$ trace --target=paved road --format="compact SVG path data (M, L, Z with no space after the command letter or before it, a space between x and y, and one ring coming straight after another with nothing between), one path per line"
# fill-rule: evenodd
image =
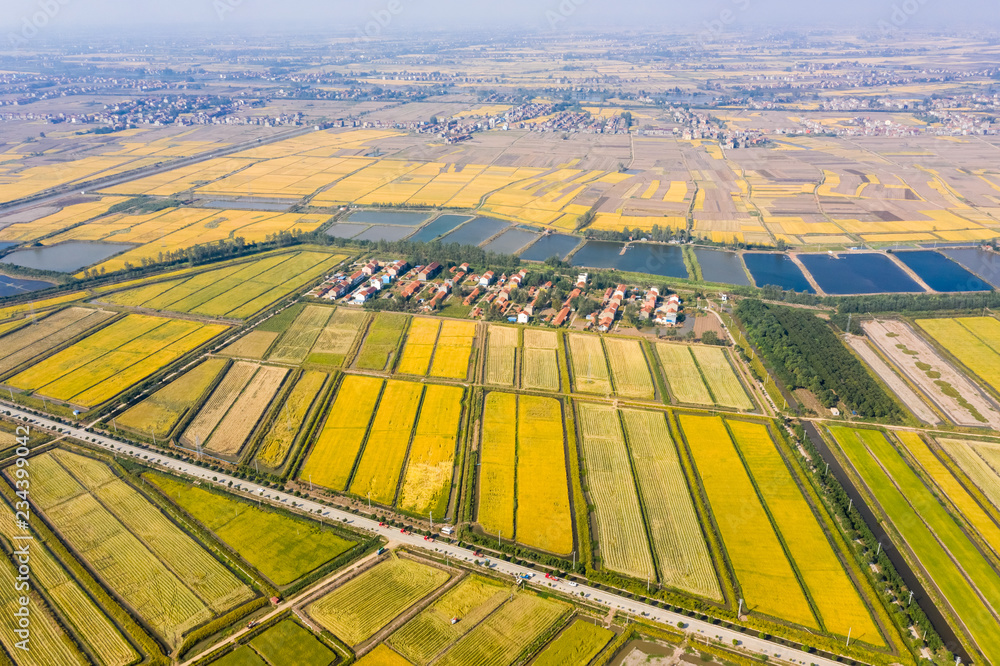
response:
M55 422L0 400L0 405L16 417L27 419L33 427L54 430L62 427L62 434L110 450L116 454L144 458L148 462L224 488L232 481L234 490L257 499L288 507L294 502L297 510L320 515L332 521L349 523L354 527L377 534L388 540L417 549L430 550L461 563L473 563L476 559L474 551L452 545L425 541L422 536L401 534L399 530L380 527L379 522L268 488L262 490L255 484L204 468L199 465L180 461L107 437ZM527 585L552 588L566 595L584 597L589 602L613 609L617 614L650 620L673 626L686 622L685 631L710 639L715 638L730 646L735 638L745 649L790 663L823 666L841 666L837 662L671 612L584 585L576 585L563 580L552 582L530 569L500 560L491 565L492 571L512 576L531 576Z

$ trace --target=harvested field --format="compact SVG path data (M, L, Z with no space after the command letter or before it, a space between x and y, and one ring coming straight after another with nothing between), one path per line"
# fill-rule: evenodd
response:
M354 646L370 638L408 608L448 581L450 574L437 568L393 555L392 557L347 582L307 607L306 612L322 626L349 645Z
M487 354L486 365L486 383L491 384L510 387L514 387L516 360L518 347L519 329L504 326L490 325L488 332Z
M430 376L457 380L465 380L469 372L469 365L477 326L475 322L445 320L442 324L430 372Z
M998 336L998 322L991 318L963 318L959 319L926 319L915 322L939 344L984 382L1000 392L1000 358ZM991 421L992 429L998 428Z
M654 578L656 573L646 533L641 507L637 493L630 460L617 410L609 406L580 403L578 409L589 498L596 506L597 534L602 564L611 570L639 579Z
M945 360L928 344L911 330L905 323L891 320L864 322L863 328L874 344L917 386L956 424L968 426L988 426L994 429L1000 429L1000 413L976 386ZM949 331L953 326L958 331L965 331L958 323L950 322ZM936 322L949 320L927 320Z
M327 414L325 423L318 435L299 473L299 478L336 491L345 491L357 459L365 440L384 382L377 378L349 375L343 378L335 400Z
M638 340L629 340L606 337L603 341L609 362L616 395L629 398L654 399L655 391L650 373L641 344Z
M347 360L348 355L354 347L361 330L367 325L370 316L366 313L342 308L338 308L320 334L307 359L309 363L334 367L342 367Z
M864 338L851 335L847 337L847 342L869 367L890 389L903 404L919 419L925 423L933 425L939 424L942 420L937 415L924 401L920 396L909 387L869 345Z
M187 372L115 419L117 424L140 433L152 433L159 438L166 439L186 413L209 388L228 363L225 359L209 358L193 369Z
M370 326L358 356L356 364L359 369L383 371L394 358L409 319L406 315L387 313L379 313Z
M518 397L517 428L517 499L516 538L519 543L558 555L568 555L574 548L573 524L569 498L569 485L563 425L562 405L557 399L523 395Z
M239 454L276 395L288 373L288 369L265 366L261 366L245 389L229 410L207 441L205 449L225 456L234 456Z
M21 328L0 338L0 374L6 374L22 364L42 355L115 316L113 312L103 312L77 307L69 307Z
M423 394L423 384L389 380L384 388L378 409L372 422L363 452L350 486L350 492L361 497L370 497L371 501L390 506L394 504L401 475Z
M560 387L560 375L558 361L558 333L554 331L545 331L533 329L524 329L524 350L521 368L521 388L548 391L558 391Z
M602 395L611 395L612 389L608 367L603 348L601 338L597 336L569 333L568 338L570 352L572 359L573 380L576 392L587 393Z
M262 360L278 338L278 333L263 331L253 331L224 348L218 355L234 358L254 360Z
M753 410L754 406L743 387L742 383L731 365L725 350L717 347L693 346L691 351L705 379L717 405L747 411Z
M752 611L787 620L802 626L818 629L818 624L772 524L721 418L681 415L679 419L727 553L748 608Z
M307 305L289 329L285 332L270 355L269 360L278 363L297 365L305 361L310 351L324 329L334 311L329 308L311 305Z
M692 500L687 481L663 412L622 410L621 416L632 460L640 497L645 513L648 530L660 580L666 585L686 590L710 599L721 599L722 595L706 540Z
M459 431L462 417L464 389L458 387L435 385L427 385L409 454L399 502L400 509L422 516L433 510L433 515L443 518L447 512L452 482Z
M421 318L413 318L411 323L396 371L402 374L419 375L427 375L441 326L441 321L433 319Z
M266 433L255 456L258 462L271 469L278 469L283 466L305 422L310 409L328 379L328 375L321 372L307 371L298 379Z
M677 403L712 406L714 402L696 364L690 347L657 342L656 348L672 394Z
M225 376L212 393L193 420L187 427L180 439L181 443L188 447L195 447L203 445L234 403L249 384L258 370L261 366L247 362L237 362L230 367Z
M517 396L513 394L493 392L486 395L479 457L479 480L477 522L490 534L507 534L510 539L514 534L514 518L517 441Z

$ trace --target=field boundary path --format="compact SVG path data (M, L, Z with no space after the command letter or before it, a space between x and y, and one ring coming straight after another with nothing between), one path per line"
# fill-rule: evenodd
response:
M40 428L46 429L109 451L114 455L132 456L143 460L145 464L170 470L236 494L262 499L291 510L347 524L417 551L423 550L453 559L468 565L477 561L474 551L449 544L426 542L421 535L402 534L396 529L380 526L378 522L283 492L266 489L263 499L258 497L260 486L193 463L168 458L159 453L51 420L0 399L0 405L14 417ZM841 666L842 662L819 656L677 613L630 599L583 584L573 584L563 579L554 582L537 576L536 570L500 560L490 565L493 572L524 579L527 584L550 592L554 591L570 597L579 597L614 611L619 616L655 622L676 627L683 623L685 632L709 640L718 640L731 645L735 639L744 650L783 662L821 666ZM262 621L295 605L302 597L316 593L316 586L277 606ZM244 628L211 649L215 649L233 641L245 632ZM347 570L339 572L334 577L342 576L364 562L363 560ZM326 584L332 579L325 579L322 584Z

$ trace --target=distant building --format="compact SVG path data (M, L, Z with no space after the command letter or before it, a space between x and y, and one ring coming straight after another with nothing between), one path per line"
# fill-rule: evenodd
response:
M425 282L433 279L440 274L442 267L438 262L434 262L421 270L418 275L418 280Z
M486 271L480 279L479 284L484 287L489 287L493 283L495 275L493 271Z

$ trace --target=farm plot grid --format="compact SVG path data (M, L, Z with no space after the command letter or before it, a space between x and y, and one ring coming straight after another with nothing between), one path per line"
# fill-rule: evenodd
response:
M532 329L525 329L523 333L524 347L521 365L521 386L524 389L556 392L560 389L559 354L559 336L558 332Z
M37 539L31 547L32 574L37 585L46 591L60 612L76 630L72 630L75 638L87 646L106 666L125 666L134 662L140 656L108 617L91 599L76 579L64 569L55 555ZM13 544L15 536L23 536L23 532L15 529L12 508L4 501L0 501L0 508L5 509L5 515L0 521L0 534ZM14 607L5 605L9 598L7 592L0 594L3 618L14 618ZM36 659L41 654L42 661L36 662L46 665L59 662L46 660L59 657L46 650L40 650L35 655ZM10 636L0 627L0 635L8 646ZM10 570L5 567L3 574L5 578ZM59 648L57 642L50 647ZM9 580L13 583L13 575Z
M598 654L616 636L615 632L583 619L575 619L559 636L546 646L533 663L534 666L587 666Z
M568 334L568 338L570 354L572 359L573 381L576 392L603 395L611 395L612 389L609 369L600 337L596 336L579 334Z
M229 363L224 359L209 358L196 367L168 384L115 419L115 424L143 434L150 433L159 438L166 439L188 411L209 388Z
M465 380L469 372L469 366L477 325L473 322L446 320L442 323L440 334L438 338L430 371L431 377L459 380Z
M983 381L996 391L1000 391L1000 321L990 317L975 317L952 319L931 319L917 320L917 324L939 344ZM991 423L992 429L998 429L997 425Z
M21 328L0 338L0 375L10 372L19 366L42 355L98 326L113 317L114 313L100 311L77 307L69 307Z
M246 319L308 284L345 259L347 255L333 255L323 252L304 251L273 255L247 262L238 263L201 273L188 278L116 293L105 297L106 301L114 304L232 319Z
M689 346L657 342L656 348L668 385L676 403L706 406L718 406L737 410L752 411L754 406L730 361L727 351L721 348L702 346Z
M117 478L108 466L86 457L57 449L32 458L33 465L41 482L32 485L34 502L72 548L156 631L172 646L176 646L186 631L252 598L254 593L191 537L180 529L135 489Z
M254 360L263 360L279 336L276 332L255 330L241 337L234 342L226 346L222 351L218 352L219 355L234 358Z
M518 343L520 335L519 329L504 326L490 325L487 333L486 383L499 386L514 387L515 381L515 373L517 361Z
M834 427L830 431L842 451L895 530L906 543L919 564L934 583L973 643L986 658L987 663L999 663L1000 648L995 639L1000 631L1000 622L993 609L1000 608L1000 576L966 533L881 432Z
M994 429L1000 429L1000 412L978 388L903 322L890 320L863 322L862 327L871 340L894 364L909 379L942 410L946 416L956 424L974 427L988 425ZM972 334L954 321L946 320L927 320L920 325L945 336L958 352L963 337L973 338ZM995 353L980 342L982 358L977 353L977 362L987 363L986 355ZM1000 355L996 360L1000 365ZM977 370L982 366L974 365Z
M226 326L174 320L143 315L128 315L122 319L86 337L67 348L37 363L6 381L12 387L86 407L99 405L150 376L227 330Z
M410 324L406 339L396 371L402 374L417 375L423 376L428 373L441 327L441 320L422 318L413 318Z
M372 322L360 350L355 364L358 369L382 371L394 360L409 319L406 315L389 313L379 313Z
M722 419L717 417L681 415L679 421L732 567L749 610L789 621L802 626L819 629L816 619L773 525Z
M337 654L323 643L311 632L293 620L287 618L252 639L248 644L269 666L282 666L290 663L299 666L328 666L337 662Z
M268 428L255 454L256 461L267 468L276 469L283 467L303 427L312 408L329 377L325 372L308 371L301 374Z
M339 492L347 491L387 506L395 506L398 493L400 508L422 515L434 509L437 516L443 517L450 495L465 392L463 388L409 382L348 375L344 379L324 424L298 476Z
M295 365L303 363L333 314L334 309L313 305L307 305L280 339L269 356L271 362Z
M656 396L652 378L641 343L637 340L604 337L603 342L611 372L615 395L630 398L635 398L651 400Z
M446 583L450 577L449 573L435 567L394 555L388 559L350 580L306 608L306 612L319 624L349 645L354 646L366 641L415 603Z
M279 586L288 585L355 546L357 542L346 539L310 520L273 510L264 510L222 494L188 483L177 478L157 473L148 473L143 477L158 489L175 504L232 549L273 583Z
M914 415L926 424L936 425L943 421L921 396L894 372L889 365L869 344L865 338L854 336L848 336L846 340L848 344L869 367L874 374L880 378Z
M573 528L570 507L566 456L561 403L557 399L501 393L491 393L486 396L480 452L481 469L479 475L478 522L486 532L515 539L518 543L544 551L561 555L568 554L573 550Z
M311 364L333 367L341 367L346 363L349 355L355 347L361 331L368 323L370 317L367 313L338 308L321 332L306 361Z

